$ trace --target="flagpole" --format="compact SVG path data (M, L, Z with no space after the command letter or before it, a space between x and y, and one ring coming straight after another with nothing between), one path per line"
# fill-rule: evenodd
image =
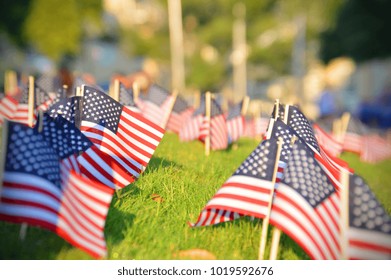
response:
M116 101L118 102L119 101L120 87L119 80L117 79L114 80L113 88L111 93L111 97Z
M172 100L170 106L165 115L162 124L164 129L166 129L167 124L169 120L171 114L177 98L178 94L178 90L174 89L173 93L172 94Z
M341 226L340 232L341 236L341 259L345 260L348 259L348 255L347 251L348 247L348 239L349 217L349 180L350 175L347 171L343 169L341 173L341 182L343 186L343 187L341 191L341 217L340 222L341 222L340 226Z
M350 116L351 117L349 112L346 112L342 115L341 120L341 139L340 139L343 144L344 140L348 126L350 120Z
M29 76L29 82L28 101L28 125L31 127L33 127L34 123L34 102L34 91L35 93L34 84L34 78L33 76Z
M241 113L242 116L246 115L248 109L250 98L247 96L245 96L243 100L242 106Z
M259 251L259 260L263 260L264 258L265 246L266 248L267 234L270 217L272 203L273 199L276 180L281 151L283 142L282 138L279 138L277 144L278 144L277 151L274 168L272 180L272 187L271 192L269 197L268 206L267 212L265 218L263 219L261 237Z
M205 109L205 117L208 124L208 132L205 138L205 154L207 157L210 153L210 128L211 110L211 94L208 90L208 92L206 92L205 97L206 98L205 103L206 108Z
M66 98L67 97L68 85L64 84L62 87L62 91L61 96L62 98Z
M278 117L279 115L279 106L280 104L279 99L276 99L275 102L275 108L276 108L274 117L275 121Z
M134 82L132 85L133 94L133 98L135 103L137 102L139 97L140 89L137 82Z
M194 93L194 97L193 108L195 109L199 107L200 103L200 92L198 90Z
M6 156L8 141L8 120L5 118L4 117L2 128L1 148L0 169L0 196L1 198L3 184L4 170L5 168ZM1 201L0 199L0 203L1 205Z
M83 106L83 105L84 85L84 84L80 87L82 88L78 87L76 89L76 97L81 97L78 103L78 107L75 113L75 124L76 128L81 129L82 116Z

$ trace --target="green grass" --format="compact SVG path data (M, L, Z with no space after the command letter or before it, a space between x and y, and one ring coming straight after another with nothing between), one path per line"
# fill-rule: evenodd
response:
M246 260L257 259L262 221L243 218L235 221L202 228L189 228L188 221L195 222L201 210L216 191L258 144L257 141L246 139L239 140L238 149L214 152L208 157L204 156L203 146L200 142L181 143L175 134L166 134L142 177L134 184L122 190L121 198L114 197L107 217L105 233L108 250L108 259L137 259L141 260L162 259L178 259L177 252L182 250L197 249L204 249L215 255L217 259L231 259ZM89 255L73 247L51 232L37 228L29 227L25 241L18 240L20 226L0 221L0 259L90 259ZM391 214L391 161L386 161L380 164L372 165L361 163L356 155L347 154L342 157L349 162L358 174L365 178L387 210ZM278 259L309 259L297 244L285 235L282 235ZM162 197L163 202L159 203L150 198L154 193ZM270 252L268 244L265 252ZM272 233L269 227L269 238Z

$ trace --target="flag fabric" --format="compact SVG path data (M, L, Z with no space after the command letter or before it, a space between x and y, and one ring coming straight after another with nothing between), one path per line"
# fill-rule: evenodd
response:
M192 226L206 226L233 220L245 215L259 218L263 218L267 215L268 205L270 198L271 192L274 187L272 181L277 150L277 141L274 139L263 141L246 159L235 172L220 188L204 208L200 214L197 220ZM285 162L278 162L278 173L277 178L281 178Z
M128 107L131 110L135 112L141 113L141 111L136 104L134 100L134 98L133 91L131 90L126 89L124 85L121 83L120 83L119 102L121 104Z
M340 155L343 149L343 143L338 141L331 135L324 130L317 124L313 124L313 127L316 139L318 140L318 142L323 149L327 151L332 155L336 157Z
M35 122L38 110L47 111L50 106L58 100L58 94L54 93L48 93L39 86L34 81L34 112L33 117ZM27 86L22 88L22 93L17 105L15 113L12 118L13 121L19 122L23 123L27 125L29 116L28 114L29 110L28 108L29 90L29 86Z
M340 259L341 254L340 249L340 201L337 192L317 162L314 157L314 152L305 145L297 141L293 148L288 162L284 172L284 176L275 192L272 207L270 219L270 223L280 229L298 243L309 256L313 259Z
M17 109L18 101L12 97L7 95L0 100L0 126L3 122L3 119L12 119Z
M158 125L163 128L166 126L166 122L168 119L174 101L174 96L170 94L167 90L153 83L149 88L145 99L141 101L143 103L140 109L144 118L145 118Z
M365 134L365 130L366 130L363 124L357 119L353 117L352 116L349 120L349 121L345 135L343 141L343 150L346 151L358 154L359 156L362 152L363 146L363 135Z
M36 79L36 85L45 92L50 93L59 93L60 90L61 92L61 88L62 86L59 77L48 75L50 74L44 74L42 75Z
M370 163L375 163L391 158L391 144L384 138L379 135L375 134L370 134L363 136L362 141L363 145L362 152L360 158L362 161Z
M349 182L349 221L348 238L349 242L347 253L348 259L374 259L376 260L385 259L391 260L391 218L365 182L359 175L351 175Z
M138 178L140 174L147 166L153 154L161 140L164 134L164 129L148 120L119 103L103 92L88 86L83 86L83 110L81 126L81 131L97 146L99 150L107 155L130 176L127 182L124 180L117 182L120 187L124 187ZM102 168L106 169L107 177L110 177L110 166L103 167L103 163L94 161L94 155L88 158L82 158L78 161L84 166L85 171L89 174L91 179L99 177L102 179Z
M251 138L258 138L260 139L266 134L269 123L269 118L267 118L260 116L254 116L250 118L246 116L245 120L243 136Z
M201 98L200 106L194 112L190 118L183 124L179 132L179 137L181 141L190 141L195 140L199 138L200 134L201 127L204 119L205 105L205 98Z
M100 184L81 177L72 171L61 168L61 159L56 150L46 142L42 134L31 128L19 123L9 122L7 126L7 135L6 158L3 176L0 209L0 219L15 223L26 223L33 226L38 226L53 231L73 245L85 251L95 258L100 258L106 255L106 247L103 230L107 213L113 194L112 190Z
M310 149L314 151L316 160L317 160L323 170L329 177L333 184L338 190L343 187L340 181L342 171L340 165L341 166L350 172L353 172L346 163L339 159L338 160L331 156L321 149L320 148L320 152L314 149L312 145L309 145L302 136L296 132L293 128L287 125L278 118L277 120L271 119L269 128L266 137L266 139L282 137L285 145L290 145L290 142L293 136L297 137L300 142L306 144ZM286 147L283 151L281 156L284 157L284 153L288 153L289 151ZM288 158L284 159L288 161Z
M229 109L226 121L228 134L228 142L230 143L238 141L240 137L242 137L244 133L244 117L241 112L242 111L243 101L242 101L237 104L236 104Z
M177 97L174 104L174 105L167 123L167 130L173 131L174 133L179 134L180 131L182 127L191 117L194 112L194 110L182 97L178 96Z
M213 150L217 150L226 149L228 146L228 133L227 129L226 120L223 112L218 103L212 97L211 101L210 116L210 121L206 116L206 106L203 115L203 119L200 128L198 139L203 142L204 142L207 136L211 137L210 138L210 148Z

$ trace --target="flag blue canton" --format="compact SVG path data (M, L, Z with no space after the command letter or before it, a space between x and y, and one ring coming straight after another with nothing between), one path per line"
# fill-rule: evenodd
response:
M349 198L349 223L351 227L359 228L374 231L383 232L381 233L391 234L391 218L387 213L363 179L357 175L350 175Z
M60 173L59 158L55 152L37 131L22 124L11 122L9 122L7 153L6 158L5 171L11 171L25 173L38 176L51 182L59 188L60 188Z
M115 133L117 132L121 114L122 114L123 105L116 101L112 98L103 92L88 86L84 86L83 99L83 110L82 121L88 121L94 123L99 124ZM102 120L104 121L102 124Z
M293 106L289 106L288 121L288 126L292 127L300 137L301 137L309 144L319 152L320 152L320 149L313 130L312 126L308 120L300 110Z
M125 106L136 106L136 104L134 102L134 97L132 89L127 90L123 84L121 83L120 84L119 102Z
M314 208L320 204L335 192L335 189L315 159L314 154L305 144L300 143L296 143L293 148L291 154L290 159L287 163L287 166L284 171L284 178L282 182L291 187L297 192Z
M162 105L167 98L170 94L167 90L162 87L155 84L152 84L149 88L147 94L147 100L159 106Z
M281 161L288 162L289 160L289 156L291 152L291 146L292 138L293 136L297 137L296 141L301 143L305 142L299 137L295 131L279 119L278 119L274 122L270 138L274 138L276 139L281 138L283 141L281 155Z
M48 142L53 149L55 149L59 157L63 159L75 154L85 151L93 145L91 141L78 129L70 122L60 116L54 119L47 114L43 114L43 121L42 134L46 142Z
M177 97L173 107L172 111L179 114L186 110L189 106L188 104L182 97L178 96Z
M284 119L285 113L285 105L280 103L279 104L278 110L278 114L277 118L280 118L282 120ZM275 118L276 104L275 104L273 108L272 115L271 113L271 118Z
M241 116L241 113L243 101L242 101L237 104L236 104L230 108L228 112L227 121L235 118Z
M68 98L65 98L61 99L56 103L51 106L48 110L49 115L54 118L60 116L64 118L68 121L72 123L75 123L76 113L78 111L79 105L81 101L81 97L72 97Z
M277 142L274 138L270 140L266 140L261 143L257 147L246 159L236 171L233 175L240 175L258 178L263 179L270 181L272 180L274 169L275 161L277 150Z

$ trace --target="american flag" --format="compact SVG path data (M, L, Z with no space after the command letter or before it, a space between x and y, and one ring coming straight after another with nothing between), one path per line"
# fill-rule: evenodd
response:
M315 136L318 141L319 144L322 148L323 149L327 151L332 155L336 157L340 155L343 149L343 143L338 141L330 134L324 130L317 124L313 124L313 128L315 133Z
M371 163L375 163L391 158L391 144L383 137L379 135L375 134L370 134L362 136L362 140L363 144L361 156L360 157L361 161Z
M343 141L343 150L346 151L358 154L360 155L362 151L363 147L363 137L365 130L365 128L363 124L357 119L353 117L350 117L350 118L345 135Z
M241 112L242 111L243 101L242 101L237 104L236 104L229 109L226 121L229 140L229 143L235 142L239 140L239 138L243 136L244 132L244 117Z
M391 259L391 219L390 217L362 178L357 175L351 175L349 182L349 221L348 238L349 242L347 255L349 259Z
M140 107L143 116L147 119L163 128L165 128L174 100L174 96L170 94L167 90L153 83L149 88L146 95L146 99L142 101L142 107Z
M38 86L36 82L34 82L34 119L36 119L38 110L46 111L51 105L57 101L58 97L57 93L48 93ZM29 86L26 87L22 88L22 93L17 105L16 111L12 118L13 121L20 122L28 125L28 112L29 114L28 106L29 90Z
M177 97L170 115L167 125L166 129L176 133L179 134L180 130L185 123L190 119L194 111L193 107L189 106L189 104L182 97L178 96Z
M36 83L37 87L41 88L44 92L51 93L58 93L62 88L62 86L58 77L49 75L50 74L44 74L37 78Z
M304 115L299 109L293 106L289 106L287 120L289 128L290 126L296 133L296 134L302 138L308 146L310 148L315 152L315 156L318 161L321 165L323 169L328 175L336 188L341 189L342 187L340 180L342 171L353 172L346 162L331 155L326 151L319 146L317 141L311 124ZM270 128L272 129L273 123L271 122Z
M340 201L336 191L326 175L322 170L314 157L314 152L304 144L296 142L290 155L290 158L284 171L284 177L276 189L273 201L270 219L270 223L280 229L297 242L312 259L340 259L340 232L339 228L340 214Z
M138 178L140 174L147 166L149 161L161 140L164 134L164 129L148 120L119 103L103 92L88 86L83 86L83 112L82 117L81 130L99 149L103 153L111 157L113 163L114 162L124 170L128 176L128 181L110 176L111 173L110 166L106 166L104 162L97 162L94 155L82 157L78 162L84 166L91 178L101 178L106 185L110 182L107 178L115 179L120 187L124 187ZM105 174L106 179L102 177Z
M120 83L119 102L121 104L128 107L131 110L136 112L141 113L141 111L138 107L134 101L134 97L133 92L134 91L126 89L124 85L121 83Z
M179 132L179 137L181 141L190 141L195 140L199 138L201 126L203 122L204 118L205 106L205 98L202 98L201 101L200 105L194 112L190 118L184 123Z
M7 95L0 99L0 126L3 122L3 119L12 119L17 109L18 101L12 97Z
M85 251L95 258L105 257L106 253L106 247L103 230L107 213L113 194L113 190L94 182L81 177L72 171L61 169L61 157L57 153L60 149L55 150L49 143L44 140L44 136L36 130L19 123L9 122L7 126L2 129L7 129L6 159L3 177L0 208L0 219L16 223L26 223L53 231L73 245Z
M206 136L210 136L210 148L213 150L217 150L226 149L228 146L228 134L225 116L217 101L212 98L211 100L210 117L210 121L206 116L206 111L202 112L204 117L201 124L198 139L204 143Z
M263 141L246 159L235 172L220 188L210 201L209 201L200 214L196 223L190 225L193 226L205 226L233 220L244 215L260 218L264 218L267 214L268 206L272 189L274 188L272 181L276 158L277 148L277 141L274 139ZM285 163L281 161L278 164L278 173L277 177L281 178Z
M247 117L245 118L244 131L243 136L251 138L262 138L266 133L269 123L269 118L264 117L260 116Z

